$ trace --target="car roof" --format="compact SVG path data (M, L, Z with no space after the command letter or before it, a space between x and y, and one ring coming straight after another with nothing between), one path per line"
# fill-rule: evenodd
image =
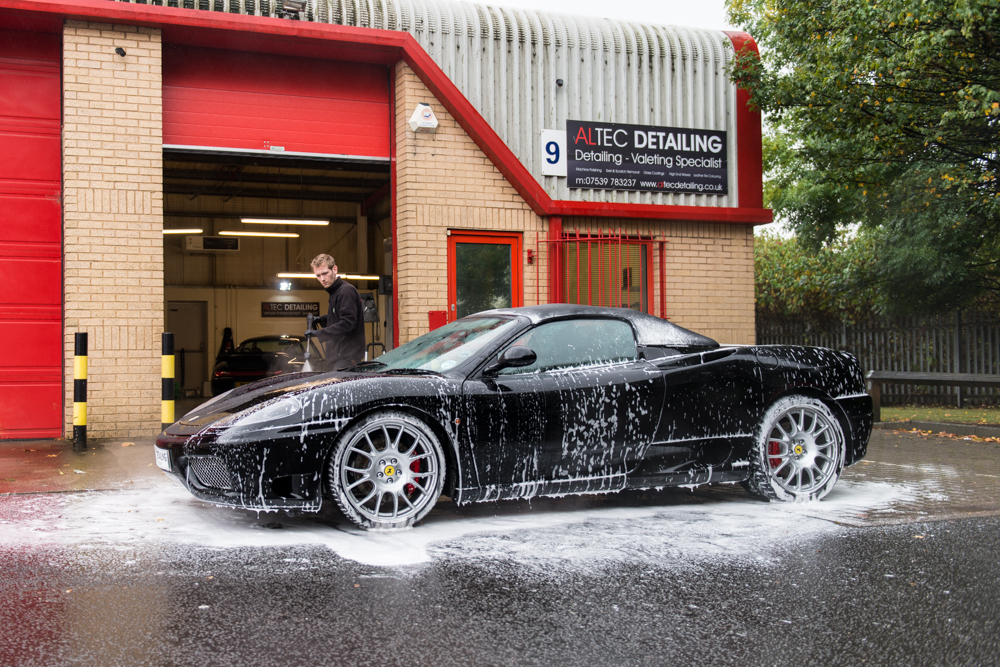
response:
M573 318L608 317L628 321L636 332L638 345L657 347L693 347L716 348L720 345L714 340L649 314L626 308L611 308L570 304L544 304L541 305L499 309L481 312L475 315L499 314L516 315L528 318L535 325L546 321Z

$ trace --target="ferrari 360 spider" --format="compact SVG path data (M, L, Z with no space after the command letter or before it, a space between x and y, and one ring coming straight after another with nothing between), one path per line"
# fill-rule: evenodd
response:
M161 433L155 448L157 465L176 476L194 496L214 503L245 508L319 510L325 498L335 502L349 519L366 529L399 529L424 519L443 494L459 505L478 501L740 481L750 493L775 501L819 500L833 488L843 469L864 457L872 426L872 407L857 359L845 352L810 347L725 345L639 311L568 305L547 305L482 312L450 323L349 371L282 375L233 389L198 407Z

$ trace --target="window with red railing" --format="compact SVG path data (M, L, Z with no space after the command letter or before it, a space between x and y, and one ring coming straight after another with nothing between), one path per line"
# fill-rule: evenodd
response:
M651 243L624 238L595 240L570 237L562 246L562 269L563 301L570 303L627 308L650 313L649 285L649 259Z

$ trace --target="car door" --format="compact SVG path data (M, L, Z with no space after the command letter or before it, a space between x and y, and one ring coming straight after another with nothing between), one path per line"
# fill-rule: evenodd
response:
M634 333L630 325L623 320L594 318L549 322L532 329L512 343L526 346L536 353L536 361L528 367L505 369L499 376L508 381L512 378L535 376L541 401L540 440L536 468L545 492L573 492L614 489L623 487L626 461L649 446L661 412L663 397L662 375L646 361L638 358Z
M536 493L541 475L539 464L542 454L543 436L547 419L540 381L536 373L515 375L477 376L466 380L463 386L463 406L460 429L460 448L467 463L459 491L462 502L508 497L532 496Z
M747 355L744 348L722 348L714 350L655 359L653 363L663 375L665 390L663 413L652 445L644 455L629 461L631 486L690 483L695 484L741 478L745 476L748 454L762 401L762 385L752 355Z

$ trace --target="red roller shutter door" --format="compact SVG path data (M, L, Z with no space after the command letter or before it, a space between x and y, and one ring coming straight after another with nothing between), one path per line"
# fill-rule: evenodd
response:
M388 70L383 66L171 45L164 49L163 80L163 142L165 147L182 146L260 151L275 151L388 159L390 150Z
M60 143L61 101L61 43L59 35L0 30L0 137L0 260L0 439L58 437L62 434L62 377L61 166Z

